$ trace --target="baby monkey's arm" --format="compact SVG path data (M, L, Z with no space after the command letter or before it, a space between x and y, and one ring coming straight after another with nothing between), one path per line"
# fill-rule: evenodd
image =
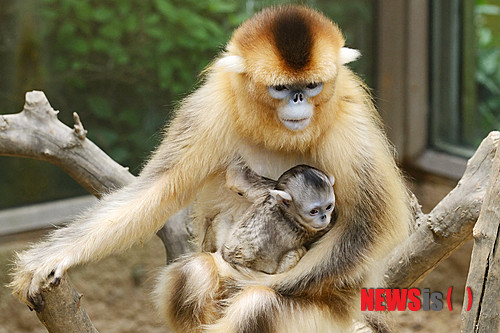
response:
M261 176L256 173L252 170L243 162L239 160L235 161L229 165L226 171L226 186L233 191L253 202L258 198L269 193L269 190L274 188L276 184L274 180Z

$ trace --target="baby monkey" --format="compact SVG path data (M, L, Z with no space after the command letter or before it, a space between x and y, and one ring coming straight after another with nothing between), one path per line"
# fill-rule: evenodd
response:
M261 177L244 165L236 164L226 171L226 186L240 195L248 199L252 204L248 210L234 223L230 234L221 249L224 260L233 265L239 265L270 274L285 272L295 266L310 246L332 227L335 219L333 215L335 203L334 186L334 178L327 175L315 168L304 165L299 165L290 169L281 175L277 181Z

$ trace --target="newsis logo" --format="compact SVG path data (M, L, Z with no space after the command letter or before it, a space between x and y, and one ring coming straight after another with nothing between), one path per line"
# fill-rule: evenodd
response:
M414 311L442 311L446 301L449 312L453 310L452 305L452 299L451 299L453 287L450 287L445 298L441 292L432 292L427 288L421 290L417 288L403 289L361 289L361 311L403 311L407 310ZM467 287L468 301L467 311L470 310L472 303L472 293L470 287Z

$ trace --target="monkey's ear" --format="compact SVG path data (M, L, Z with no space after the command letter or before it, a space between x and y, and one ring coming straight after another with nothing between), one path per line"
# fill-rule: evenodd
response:
M335 183L335 177L330 175L329 177L328 175L328 178L333 186Z
M245 72L245 67L244 58L240 56L234 55L226 55L216 61L215 66L223 70L240 74Z
M269 191L271 195L278 203L282 203L286 206L288 207L288 206L292 200L292 197L287 192L279 190L275 190L271 189Z
M361 55L360 51L353 49L345 47L340 48L339 57L339 61L341 65L343 65L349 63L358 59Z

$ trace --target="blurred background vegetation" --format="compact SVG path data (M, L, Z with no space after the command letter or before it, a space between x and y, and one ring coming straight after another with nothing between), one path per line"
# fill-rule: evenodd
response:
M157 0L149 1L93 0L89 1L71 0L0 0L0 114L15 113L22 109L25 91L43 90L54 108L60 110L60 119L70 126L72 112L78 112L91 140L122 165L129 166L132 173L137 174L151 151L159 142L163 125L171 116L176 104L197 86L200 72L224 47L233 29L255 12L272 3L268 1L198 0ZM0 157L0 208L8 207L84 194L83 190L59 169L44 162L8 157ZM354 0L347 2L324 1L301 1L321 10L338 22L345 32L349 45L360 49L365 56L353 66L371 83L373 79L373 60L374 3L368 0Z

